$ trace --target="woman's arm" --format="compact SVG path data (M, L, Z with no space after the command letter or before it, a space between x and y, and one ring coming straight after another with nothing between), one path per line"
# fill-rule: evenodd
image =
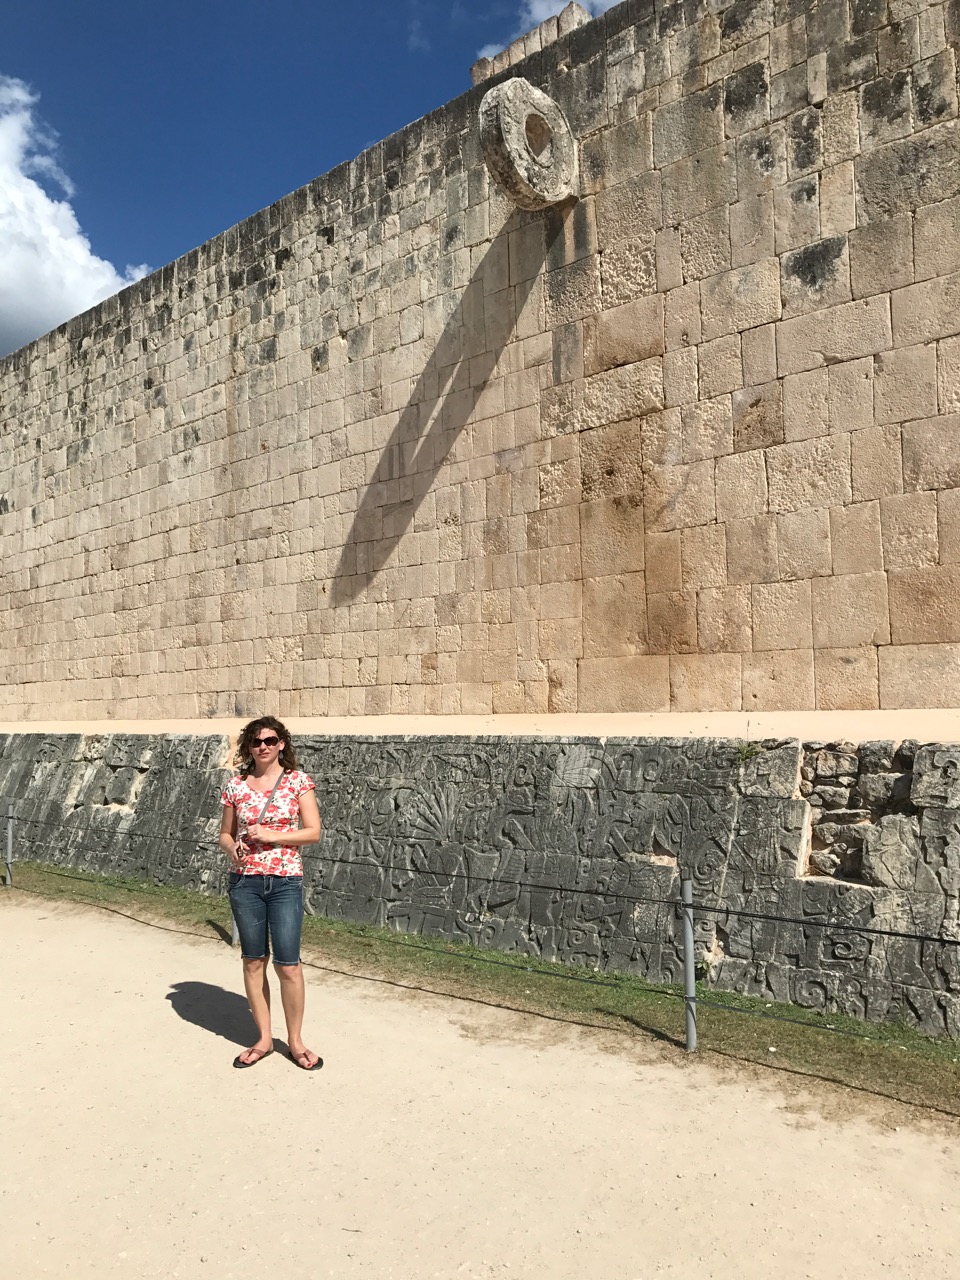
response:
M233 868L239 870L243 864L243 848L237 840L237 818L236 811L232 805L224 804L222 813L219 840L220 847L229 857Z
M300 818L302 825L300 829L278 830L257 824L251 825L248 829L249 837L268 844L277 844L293 846L303 846L319 842L321 834L321 822L316 799L315 790L311 789L301 793L298 799Z

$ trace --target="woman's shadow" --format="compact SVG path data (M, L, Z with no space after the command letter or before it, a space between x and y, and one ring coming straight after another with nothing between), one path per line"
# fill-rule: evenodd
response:
M176 1014L186 1021L198 1026L237 1045L246 1046L256 1037L256 1029L244 996L207 983L196 981L184 981L172 984L172 989L166 996Z

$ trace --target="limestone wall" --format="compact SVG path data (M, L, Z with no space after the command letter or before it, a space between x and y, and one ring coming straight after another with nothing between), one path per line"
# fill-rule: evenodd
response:
M628 2L509 67L560 103L579 143L581 198L545 211L519 211L489 178L478 141L478 105L496 77L0 364L0 718L226 715L269 707L282 715L900 707L960 705L960 180L956 59L960 7L914 0L736 0L729 7Z

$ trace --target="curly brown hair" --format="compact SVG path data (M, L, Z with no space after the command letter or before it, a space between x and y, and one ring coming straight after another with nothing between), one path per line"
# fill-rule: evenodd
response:
M252 741L264 729L272 730L284 742L279 754L279 761L284 770L297 769L297 759L290 735L284 724L272 716L264 716L251 721L245 725L239 737L235 760L240 772L245 775L252 770L254 763L252 753Z

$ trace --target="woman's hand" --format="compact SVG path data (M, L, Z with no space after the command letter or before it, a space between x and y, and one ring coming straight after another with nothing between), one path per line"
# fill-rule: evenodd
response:
M275 831L258 823L255 823L248 826L246 833L248 837L261 843L268 844L276 843L282 840L283 833Z
M247 854L247 851L240 839L236 840L232 851L228 850L228 855L230 859L231 870L238 873L242 871Z

